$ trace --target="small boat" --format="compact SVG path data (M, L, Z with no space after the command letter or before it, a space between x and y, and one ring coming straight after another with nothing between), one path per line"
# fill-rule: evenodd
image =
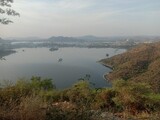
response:
M64 60L61 58L59 58L58 62L62 62Z
M59 50L58 49L58 47L53 47L48 50L53 51Z
M106 56L108 57L109 55L107 52Z

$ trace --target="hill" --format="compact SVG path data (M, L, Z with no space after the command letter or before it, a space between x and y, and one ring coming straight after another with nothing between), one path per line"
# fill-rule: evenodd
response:
M47 40L51 41L58 42L83 42L85 40L77 39L79 38L69 37L57 36L58 37L52 36L54 37L51 37Z
M160 42L156 42L156 43L145 44L141 44L134 48L122 54L117 55L110 58L101 60L103 63L109 66L112 66L113 70L114 71L107 75L106 74L106 78L110 79L108 80L113 80L120 79L129 80L137 82L145 82L149 83L152 87L154 91L159 92L160 92Z

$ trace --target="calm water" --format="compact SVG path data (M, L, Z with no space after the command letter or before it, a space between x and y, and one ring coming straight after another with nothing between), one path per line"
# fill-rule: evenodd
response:
M72 47L74 48L61 48L57 51L52 51L52 52L47 48L32 48L16 49L17 53L6 56L6 60L1 60L0 63L0 80L10 80L14 82L18 79L21 78L31 78L31 76L40 76L44 78L52 78L57 88L64 88L69 87L79 79L85 77L86 73L91 75L90 82L95 83L96 88L97 87L104 87L109 86L109 82L108 84L107 81L103 79L103 74L104 74L111 71L110 69L105 67L97 62L101 59L106 57L106 53L107 53L111 56L121 53L125 51L124 49L102 48L97 48L99 49L93 48L90 49L86 48L76 48ZM60 58L64 59L60 62L58 62L58 61Z

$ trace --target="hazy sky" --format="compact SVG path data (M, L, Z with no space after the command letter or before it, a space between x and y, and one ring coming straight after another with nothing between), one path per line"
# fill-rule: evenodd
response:
M21 14L21 18L17 17L11 18L14 22L13 24L5 25L0 24L0 37L26 37L33 36L46 37L63 35L66 36L72 36L91 35L102 36L125 35L160 35L160 0L14 0L13 8Z

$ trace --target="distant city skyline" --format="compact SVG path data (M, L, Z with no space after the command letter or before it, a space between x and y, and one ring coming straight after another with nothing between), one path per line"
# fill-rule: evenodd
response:
M0 24L0 37L4 38L11 37L25 37L36 36L42 38L47 38L53 36L82 36L86 35L103 36L127 36L156 35L160 35L160 0L14 0L13 7L11 7L20 13L21 17L11 17L9 18L15 22L8 25L4 25ZM0 17L4 17L1 14Z

